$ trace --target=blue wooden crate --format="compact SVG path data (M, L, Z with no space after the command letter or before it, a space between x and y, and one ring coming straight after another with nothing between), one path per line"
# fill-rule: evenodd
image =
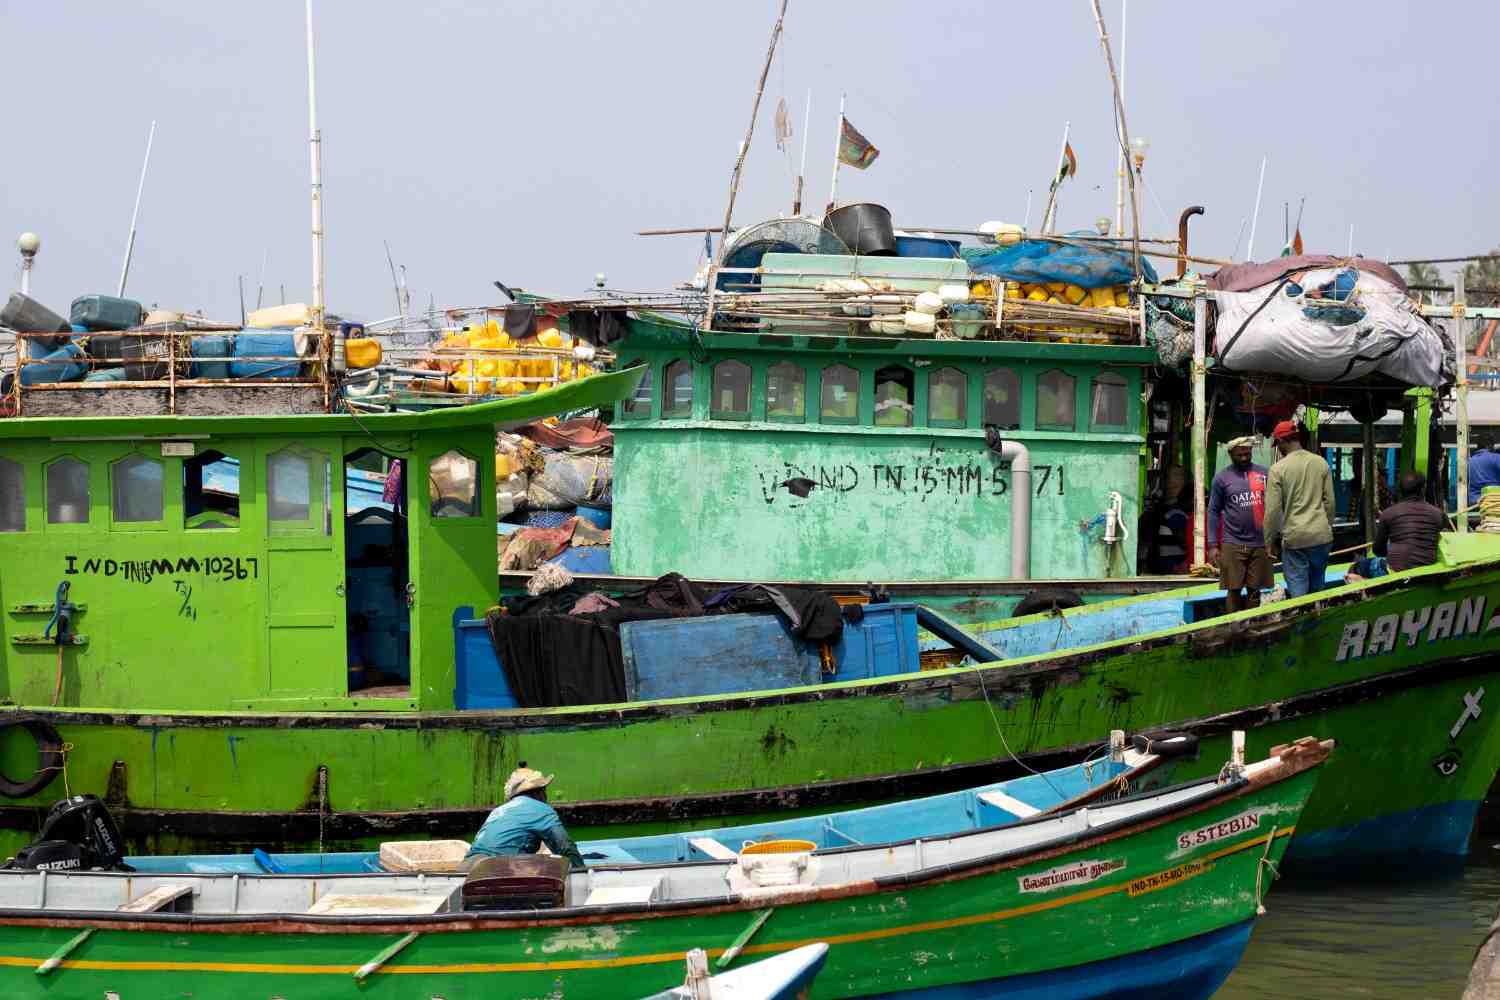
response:
M623 623L620 628L627 697L633 701L775 689L820 683L821 667L817 649L791 636L778 616L769 614L729 614L709 617Z
M466 606L455 610L453 621L455 640L455 708L460 709L488 709L520 707L510 687L504 670L495 653L485 618L474 618L474 608Z

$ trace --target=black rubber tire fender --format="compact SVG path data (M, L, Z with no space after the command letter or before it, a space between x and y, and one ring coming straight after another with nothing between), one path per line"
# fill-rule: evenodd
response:
M1020 617L1033 614L1080 607L1085 603L1075 591L1063 589L1036 589L1025 594L1011 612L1010 617Z
M10 798L25 798L36 794L48 786L62 769L64 760L63 741L57 730L46 720L33 716L21 716L0 720L0 729L15 726L23 726L36 742L38 760L36 771L25 781L17 781L0 771L0 795Z

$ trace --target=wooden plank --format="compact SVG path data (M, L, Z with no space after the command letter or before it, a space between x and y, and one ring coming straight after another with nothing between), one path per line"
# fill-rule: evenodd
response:
M706 837L699 837L688 840L691 846L715 860L734 860L737 856L736 852L714 839Z
M361 982L376 971L384 964L409 945L418 937L420 932L412 931L378 953L370 960L362 965L354 974L355 980Z
M449 896L441 892L421 894L410 893L356 894L330 893L321 897L305 912L314 915L361 916L396 915L427 915L442 911L449 901Z
M151 913L163 910L179 899L192 893L192 884L167 884L159 886L119 907L117 912L130 913Z
M1026 803L998 791L978 792L978 798L993 806L1023 819L1036 815L1040 810Z
M47 959L36 968L35 974L39 976L45 976L60 966L67 956L92 935L94 928L87 928L67 941Z

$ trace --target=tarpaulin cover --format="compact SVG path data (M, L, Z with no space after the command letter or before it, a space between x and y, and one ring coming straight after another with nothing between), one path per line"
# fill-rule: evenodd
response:
M1345 258L1311 254L1277 258L1262 262L1249 262L1228 266L1209 276L1206 280L1207 288L1217 291L1248 291L1277 281L1286 275L1308 270L1349 266L1370 274L1392 285L1404 295L1408 288L1400 274L1384 262L1363 257Z
M558 450L577 448L610 447L613 443L613 436L607 424L596 417L581 417L560 422L555 427L541 422L531 423L517 429L516 433L529 438L545 447Z
M1374 268L1334 266L1307 270L1276 268L1263 272L1273 276L1269 282L1243 291L1215 290L1218 317L1215 329L1215 354L1219 367L1239 372L1274 372L1318 383L1349 382L1377 372L1412 386L1436 387L1452 377L1452 358L1443 337L1420 317L1400 286L1380 276Z
M966 248L963 252L974 272L1023 283L1062 282L1088 288L1119 286L1135 280L1131 251L1060 244L1038 240L1024 240L1012 246L993 249L980 248L980 253ZM1142 256L1141 265L1145 281L1155 283L1159 278L1148 260Z

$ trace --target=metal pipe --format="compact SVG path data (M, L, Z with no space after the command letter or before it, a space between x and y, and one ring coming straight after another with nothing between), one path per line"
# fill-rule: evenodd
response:
M311 326L321 335L323 331L325 305L324 268L324 235L322 201L321 160L321 138L317 124L315 66L315 45L313 25L313 0L306 0L306 42L307 46L311 189L312 289Z
M1465 283L1464 271L1461 267L1455 274L1452 309L1453 317L1453 336L1457 361L1456 395L1457 507L1462 512L1468 506L1469 486L1468 462L1469 456L1468 379L1466 351L1467 329ZM1468 515L1466 511L1456 517L1456 528L1460 534L1468 531Z
M1179 218L1178 229L1178 277L1185 275L1188 259L1188 224L1191 217L1204 214L1206 209L1202 206L1196 205L1189 207L1182 212Z
M1026 445L1016 440L1005 440L1000 443L999 456L1011 462L1011 487L1013 494L1011 513L1011 578L1016 579L1030 579L1031 505L1032 492L1031 481L1031 457Z
M1193 471L1194 516L1191 566L1206 562L1206 507L1204 486L1207 460L1205 381L1206 383L1206 337L1207 303L1203 295L1194 297L1193 357L1191 370L1193 419L1191 439Z

